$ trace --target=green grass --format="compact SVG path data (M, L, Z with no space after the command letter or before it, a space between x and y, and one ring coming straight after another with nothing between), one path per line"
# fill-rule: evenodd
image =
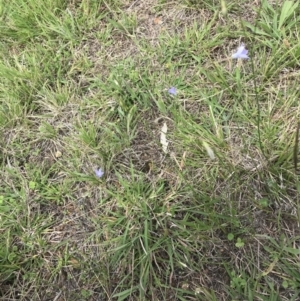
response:
M300 113L299 104L300 26L298 2L284 1L272 5L263 0L261 6L255 6L252 1L226 1L227 15L219 1L113 0L58 0L52 1L12 0L0 2L0 234L0 300L209 300L298 300L300 292L299 174L294 168L295 137ZM246 44L251 59L243 61L232 60L231 55L242 42ZM164 152L160 142L161 128L165 122L167 126L168 151ZM94 171L99 166L106 172L102 178L96 178ZM178 91L176 96L169 95L167 91L173 85Z

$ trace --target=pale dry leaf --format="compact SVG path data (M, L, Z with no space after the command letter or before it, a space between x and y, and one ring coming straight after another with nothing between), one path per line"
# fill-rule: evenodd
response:
M166 138L167 130L167 125L164 121L163 127L162 125L161 132L160 141L162 145L162 148L165 153L167 153L167 151L168 143L169 143Z
M62 155L63 154L59 151L57 151L56 150L55 155L56 158L60 158Z
M186 155L186 151L184 151L180 165L180 169L181 171L183 167L184 167Z
M163 22L161 18L159 17L157 17L153 19L153 23L156 25L161 25Z
M290 46L291 46L289 41L287 39L283 39L283 43L286 48L290 48Z
M214 152L212 148L211 148L207 142L203 141L203 145L207 152L207 153L211 160L214 160L215 158Z

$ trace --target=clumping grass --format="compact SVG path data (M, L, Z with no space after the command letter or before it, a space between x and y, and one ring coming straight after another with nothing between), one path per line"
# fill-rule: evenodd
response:
M300 28L300 3L295 1L203 0L143 0L137 1L117 0L12 0L0 2L0 130L0 300L209 300L299 300L300 288L299 173L293 166L298 164L298 144L295 139L299 120ZM243 42L248 50L249 60L235 59L230 57ZM164 133L168 145L165 151L160 139ZM176 96L168 93L169 87L176 87Z

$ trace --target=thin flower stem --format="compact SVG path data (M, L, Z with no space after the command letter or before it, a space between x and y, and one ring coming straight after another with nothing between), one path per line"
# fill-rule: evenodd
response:
M257 84L255 73L254 61L255 60L251 59L251 68L253 76L254 88L255 97L257 108L257 126L258 136L259 146L264 157L266 158L266 154L265 154L263 145L261 139L261 122L260 124L261 118L261 113L259 99ZM257 28L258 20L259 17L262 9L262 3L261 3L257 14L255 23L254 27L255 29ZM240 17L240 21L244 32L246 36L247 34L247 32L241 19ZM254 54L253 50L252 53L253 54ZM254 57L253 55L251 56Z

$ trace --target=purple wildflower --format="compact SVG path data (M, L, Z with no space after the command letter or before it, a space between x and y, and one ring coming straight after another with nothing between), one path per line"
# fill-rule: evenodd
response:
M177 91L175 87L171 87L168 91L168 92L170 95L174 95L174 97L177 93Z
M250 57L246 54L248 54L248 50L246 49L244 44L242 42L241 46L239 46L236 52L232 56L233 59L247 59Z
M104 171L100 168L99 169L95 169L95 173L96 177L100 178L104 175Z

